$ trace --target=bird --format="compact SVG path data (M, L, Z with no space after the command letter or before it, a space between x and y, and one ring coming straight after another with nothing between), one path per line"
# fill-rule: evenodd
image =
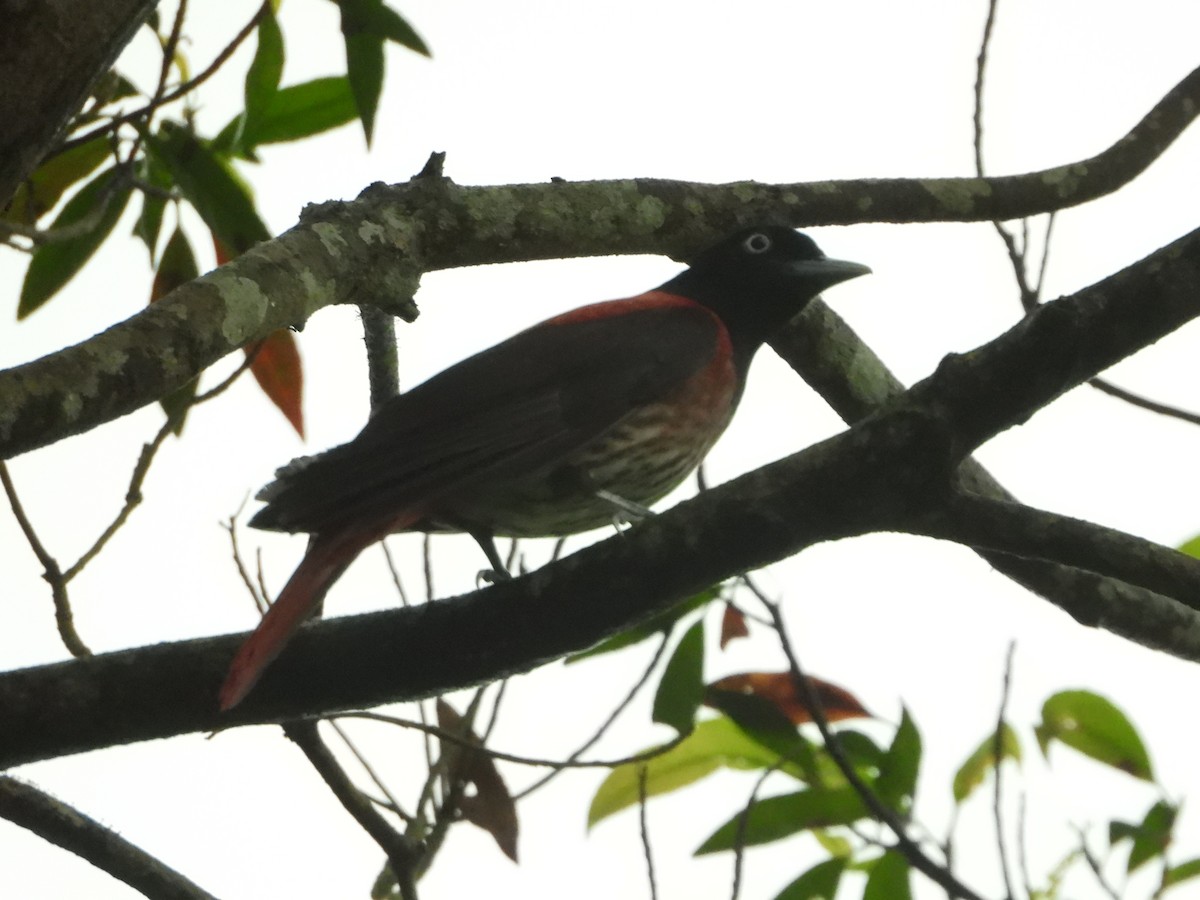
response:
M218 696L221 711L239 704L350 562L367 547L394 532L466 532L477 539L495 570L503 571L493 538L566 536L637 517L681 483L699 464L733 418L756 350L826 288L872 271L866 265L826 257L811 237L783 225L766 224L741 228L692 258L688 267L655 289L627 298L589 304L550 318L464 360L383 403L352 441L284 466L256 497L267 504L250 519L253 528L311 535L305 556L253 633L238 649Z

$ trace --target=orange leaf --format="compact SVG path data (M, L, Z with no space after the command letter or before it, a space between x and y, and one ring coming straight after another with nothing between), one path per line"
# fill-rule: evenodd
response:
M251 371L260 386L269 399L277 406L301 437L305 436L302 407L303 376L300 357L293 334L288 329L280 329L270 334L255 347L247 348L247 354L252 356Z
M722 620L719 647L723 650L728 643L735 639L748 636L749 633L745 617L733 604L726 603Z
M768 702L796 726L813 720L807 705L797 691L791 673L785 672L757 672L737 674L725 677L707 686L705 704L720 709L720 693L754 696ZM871 715L859 701L845 689L813 677L807 677L808 684L819 700L828 720L835 721Z
M212 234L214 248L217 265L220 266L225 264L240 255L240 251L236 251L231 248L223 241L214 234Z
M439 698L436 705L439 727L456 734L479 749L472 749L443 741L443 753L454 761L451 765L452 776L475 786L475 796L464 796L459 803L459 809L465 818L491 835L503 853L517 863L518 821L514 802L495 765L493 758L483 750L479 739L469 728L461 716L447 703Z

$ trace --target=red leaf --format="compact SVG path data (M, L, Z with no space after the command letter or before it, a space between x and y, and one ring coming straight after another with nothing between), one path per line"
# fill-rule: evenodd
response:
M300 436L304 438L304 424L302 407L303 377L301 361L293 333L285 328L272 333L259 343L246 348L247 355L251 357L251 371L262 390L284 415ZM210 230L218 265L223 265L238 256L243 251L230 246Z
M281 329L272 333L255 347L247 348L247 354L252 355L251 372L266 395L281 411L302 438L304 434L302 399L303 376L300 358L293 334L288 329Z
M240 255L240 251L236 251L231 248L223 241L214 234L212 236L216 260L218 266L223 265Z
M737 674L725 677L707 686L705 704L720 709L720 705L711 694L728 693L754 696L767 701L795 725L812 722L812 715L796 689L791 672L758 672ZM807 681L819 700L828 720L835 721L871 715L859 701L845 689L813 677L807 677Z
M443 741L443 753L451 762L452 777L474 785L476 792L473 796L464 796L459 803L459 809L465 818L491 835L503 853L517 863L518 821L514 802L495 765L493 758L482 749L480 740L469 728L461 716L444 701L439 698L436 705L439 727L455 734L479 749L472 749L447 741Z
M749 633L745 617L733 604L727 603L724 610L719 643L720 648L724 649L728 643L735 639L748 636Z

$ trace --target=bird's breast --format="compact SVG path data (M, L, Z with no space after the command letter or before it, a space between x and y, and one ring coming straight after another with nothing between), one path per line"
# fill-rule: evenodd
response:
M479 491L456 503L458 518L501 535L524 537L567 535L611 524L617 512L612 504L596 496L598 490L606 490L638 505L649 506L674 489L697 467L730 422L739 395L739 379L729 353L718 353L708 364L665 395L635 407L612 426L550 468Z

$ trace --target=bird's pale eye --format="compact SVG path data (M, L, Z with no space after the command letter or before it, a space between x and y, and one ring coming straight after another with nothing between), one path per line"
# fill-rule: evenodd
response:
M747 252L754 254L761 254L770 250L772 246L772 241L766 234L756 233L747 237L744 242L743 246Z

